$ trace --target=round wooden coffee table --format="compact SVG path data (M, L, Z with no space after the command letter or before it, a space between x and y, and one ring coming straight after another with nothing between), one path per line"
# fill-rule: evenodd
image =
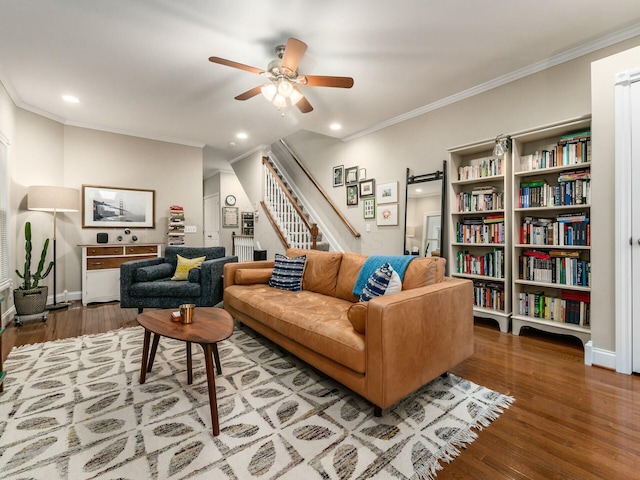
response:
M221 366L216 343L230 337L233 332L233 319L229 313L222 309L213 307L196 307L193 322L189 324L172 321L171 314L172 310L152 310L139 314L137 318L138 323L145 329L140 378L140 384L144 384L146 379L146 373L151 371L160 336L167 337L186 342L187 354L187 366L188 384L192 384L192 368L191 343L197 343L201 345L204 351L211 414L214 436L219 435L219 423L218 418L213 357L215 357L215 362L218 373L221 373ZM150 356L149 351L151 333L155 333Z

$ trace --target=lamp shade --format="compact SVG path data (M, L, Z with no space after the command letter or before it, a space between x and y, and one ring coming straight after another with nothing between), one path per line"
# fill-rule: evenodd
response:
M51 186L28 186L28 202L27 209L32 210L54 212L76 212L79 208L79 190L65 187Z

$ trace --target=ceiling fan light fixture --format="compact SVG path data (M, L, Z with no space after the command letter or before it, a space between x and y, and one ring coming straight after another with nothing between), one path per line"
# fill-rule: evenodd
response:
M286 98L290 97L294 89L293 85L288 79L284 77L280 77L277 81L277 90L280 95Z
M270 102L272 102L277 92L277 88L276 87L273 83L262 85L261 92L266 99Z
M304 98L302 94L298 91L294 89L289 97L289 99L292 105L294 105L298 103L302 98Z
M280 108L284 108L287 106L286 97L283 96L278 93L274 97L272 102L276 107Z

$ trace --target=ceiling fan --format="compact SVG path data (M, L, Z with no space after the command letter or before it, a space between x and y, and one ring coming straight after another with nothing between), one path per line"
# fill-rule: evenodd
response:
M236 68L267 77L269 82L251 89L235 97L236 100L246 100L261 93L277 107L282 108L294 104L303 113L311 112L313 108L297 86L321 86L326 87L349 88L353 86L354 80L348 77L306 75L299 75L297 71L298 65L308 47L305 43L295 38L289 38L286 45L280 45L276 47L275 51L278 58L270 62L266 70L261 69L218 57L213 56L209 58L211 62Z

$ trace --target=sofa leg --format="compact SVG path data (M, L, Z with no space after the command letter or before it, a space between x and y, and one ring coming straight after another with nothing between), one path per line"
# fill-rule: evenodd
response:
M441 374L440 377L445 378L448 376L448 372L445 372Z
M138 314L144 313L143 312L143 308L140 308L139 306L138 310Z
M378 406L374 406L374 416L377 417L382 417L382 408Z

